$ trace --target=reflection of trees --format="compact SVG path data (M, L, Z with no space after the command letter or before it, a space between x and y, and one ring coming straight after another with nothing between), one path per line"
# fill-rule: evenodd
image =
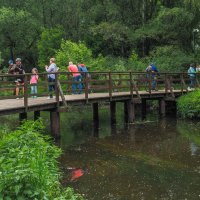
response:
M183 123L184 122L180 123L179 123L177 127L178 132L185 138L199 146L200 146L200 131L199 133L200 128L200 124L198 122L197 124L193 123L185 123L187 122Z
M197 124L191 123L193 124L189 123L182 123L177 126L178 133L179 132L181 134L183 138L185 138L190 142L190 146L191 156L195 156L197 154L199 147L197 146L200 146L200 136L199 132L200 128L200 124L199 123Z

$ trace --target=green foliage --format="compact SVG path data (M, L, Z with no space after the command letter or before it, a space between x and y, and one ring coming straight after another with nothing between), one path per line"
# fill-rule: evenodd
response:
M136 70L142 70L143 66L147 63L150 52L160 47L164 48L173 45L178 51L176 54L180 59L185 51L192 52L192 44L196 44L196 51L200 45L199 32L194 33L193 30L197 30L200 23L200 4L198 0L182 0L167 1L147 0L143 1L133 0L124 2L123 0L117 1L107 0L106 2L102 1L75 1L71 0L67 1L57 0L52 2L35 0L26 0L10 1L0 0L0 43L4 66L10 58L22 57L24 65L32 67L38 64L42 67L48 63L50 57L57 56L61 68L64 69L68 64L69 60L75 62L83 62L95 69L105 69L103 62L107 62L101 55L122 60L114 68L122 70L124 63L126 68ZM142 60L123 61L131 56L132 51L136 52ZM77 43L78 48L68 43L67 45L65 40ZM91 59L91 55L88 51L92 51L97 60ZM61 39L63 40L61 49L57 52L60 47ZM79 44L86 46L87 52L84 51L84 47ZM68 51L65 47L70 47ZM198 59L198 55L194 58ZM71 48L73 53L70 53ZM67 53L65 56L63 52Z
M0 199L47 199L63 199L61 197L67 197L64 199L83 199L78 195L74 195L72 190L68 189L63 192L59 181L61 174L58 167L57 158L61 155L61 150L57 147L52 144L49 137L41 135L39 132L43 132L44 126L40 121L33 122L31 121L26 122L17 130L8 134L1 134L2 138L0 142Z
M59 50L56 55L56 62L59 67L63 70L67 70L68 62L71 61L75 64L80 63L84 63L87 65L92 59L92 54L91 50L87 48L85 44L81 42L77 43L76 43L69 41L62 40L61 44L61 48Z
M154 18L148 23L138 29L137 30L134 35L135 39L137 39L142 40L147 38L151 40L153 40L157 42L157 44L163 44L174 45L176 40L176 45L179 46L184 46L187 50L191 45L191 40L192 28L191 24L193 20L194 16L193 17L192 13L188 12L182 8L178 8L176 7L171 9L167 8L162 8L158 14L157 17Z
M63 36L64 33L62 28L60 27L57 28L45 29L42 31L40 39L37 44L38 52L39 55L38 62L41 67L43 67L42 69L44 70L44 66L49 63L49 59L52 57L55 57L55 55L57 51L60 47Z
M177 102L177 106L178 112L183 118L199 118L200 116L200 90L196 90L180 97Z
M190 53L185 52L179 48L175 46L163 46L165 47L160 47L156 48L156 50L151 52L150 56L148 57L149 63L151 62L155 62L159 70L159 71L164 72L182 72L180 71L186 72L188 65L194 60L193 55L189 54Z
M146 68L148 64L144 64L146 63L141 59L139 59L139 58L135 51L132 51L132 53L128 60L128 69L130 69L130 70L135 72L136 71L145 71Z
M129 31L128 27L124 25L117 22L111 23L106 22L102 22L102 23L98 25L91 28L92 34L93 32L93 37L101 40L101 42L97 48L101 49L104 45L106 43L107 45L105 49L104 50L104 54L107 55L113 55L118 56L126 54L125 50L129 44L128 35Z
M38 35L38 22L36 19L32 18L32 15L28 12L20 9L16 10L11 8L1 7L0 10L0 35L1 41L0 43L1 47L6 47L4 48L6 49L2 48L2 54L4 57L7 52L4 50L9 49L9 53L13 54L17 57L22 57L23 61L25 58L29 59L30 53L32 58L36 55L35 48L35 39Z

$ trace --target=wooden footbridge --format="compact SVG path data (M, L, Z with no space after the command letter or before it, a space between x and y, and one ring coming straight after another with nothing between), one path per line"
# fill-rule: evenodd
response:
M60 112L67 112L69 106L78 105L78 106L91 105L93 110L93 117L94 121L98 122L98 103L110 103L110 110L111 122L112 124L116 123L116 102L124 102L124 117L126 123L133 122L135 118L135 105L141 105L142 114L145 115L146 111L146 100L159 100L159 111L161 115L165 115L166 105L167 101L175 102L176 98L187 92L188 79L188 75L183 73L160 73L160 75L156 77L156 91L152 90L152 81L154 81L151 74L128 72L98 72L82 73L82 78L81 82L74 82L72 74L68 72L57 72L55 82L53 84L55 87L54 98L50 99L47 99L48 95L48 88L49 84L47 80L47 73L43 73L39 74L38 90L37 94L30 94L31 86L29 82L31 74L27 74L23 75L25 81L23 86L17 86L21 88L21 94L17 100L15 94L15 90L16 86L14 81L19 75L0 74L0 115L7 115L19 113L19 119L22 120L27 119L27 112L34 112L34 119L37 119L40 115L40 111L50 111L51 127L52 134L57 137L59 136L60 128ZM80 94L72 94L72 84L82 84L83 88ZM197 87L199 87L199 83L197 78ZM33 97L37 95L37 99ZM80 92L77 88L77 93Z

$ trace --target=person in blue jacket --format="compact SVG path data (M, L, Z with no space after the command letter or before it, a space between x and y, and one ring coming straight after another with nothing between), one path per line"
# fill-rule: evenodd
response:
M152 90L156 90L156 81L158 73L158 70L155 64L153 63L152 63L146 68L146 72L151 73L152 86Z
M88 70L85 64L82 64L78 63L78 70L81 74L81 79L84 83L85 82L86 78L86 75L89 79L89 75ZM83 89L85 86L83 82L82 85Z

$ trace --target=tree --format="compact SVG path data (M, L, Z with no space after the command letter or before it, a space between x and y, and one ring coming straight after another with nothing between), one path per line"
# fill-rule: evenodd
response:
M38 60L39 66L45 66L48 62L51 57L55 57L56 53L60 47L61 43L64 33L63 29L60 27L56 28L46 29L44 28L43 30L40 38L37 44L38 50Z
M15 10L11 8L7 8L3 7L4 8L0 8L0 28L1 26L0 33L1 41L0 43L1 47L5 47L3 53L8 52L8 48L10 51L10 56L8 55L4 55L4 56L13 58L14 57L18 56L22 57L23 60L27 60L30 62L35 63L35 58L36 54L35 47L35 41L37 38L39 34L38 26L37 25L37 21L32 18L31 14L25 11L21 10Z
M91 50L87 48L85 44L80 42L79 43L75 43L68 40L67 41L63 40L62 40L61 44L61 48L59 50L56 54L56 61L58 65L61 69L66 70L66 66L68 66L68 62L71 61L76 64L79 63L83 62L86 63L86 64L91 62L92 58L92 54Z

